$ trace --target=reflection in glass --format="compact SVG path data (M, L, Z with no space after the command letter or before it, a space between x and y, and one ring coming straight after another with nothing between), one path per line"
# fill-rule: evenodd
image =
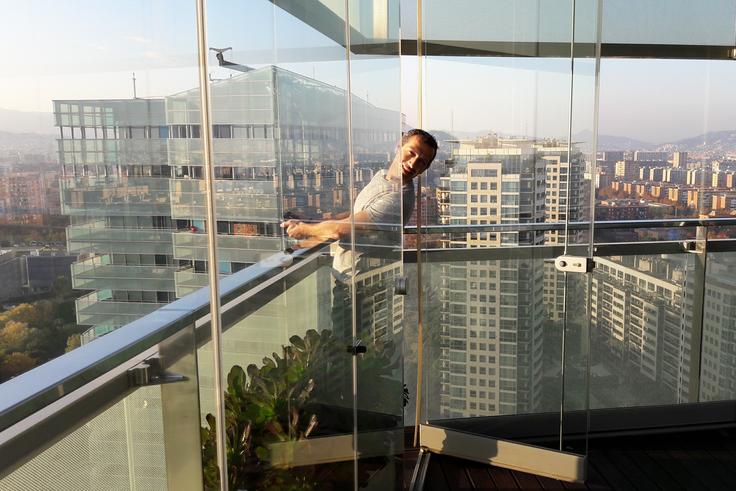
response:
M732 400L736 398L736 345L736 313L734 296L736 289L734 283L736 263L733 253L708 253L705 284L700 383L700 401Z
M694 257L683 254L650 256L625 256L598 258L590 290L591 342L591 409L602 408L681 403L690 401L689 386L692 315Z

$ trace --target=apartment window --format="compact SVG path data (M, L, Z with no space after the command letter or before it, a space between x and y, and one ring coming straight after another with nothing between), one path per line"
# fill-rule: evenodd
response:
M215 124L213 127L213 138L233 138L233 129L232 125Z

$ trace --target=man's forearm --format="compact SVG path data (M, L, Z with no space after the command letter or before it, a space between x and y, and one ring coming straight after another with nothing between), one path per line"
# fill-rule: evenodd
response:
M311 224L302 222L297 220L288 220L282 223L282 227L286 228L287 233L291 237L299 239L306 239L310 238L322 240L343 240L350 236L353 222L353 218L350 216L341 220L328 220L323 222ZM354 220L356 228L365 226L365 224L370 222L370 217L368 213L362 211L355 214Z
M350 231L349 223L346 223L342 220L328 220L326 221L309 225L308 231L310 236L316 237L327 240L338 240L343 238L348 235L349 235Z

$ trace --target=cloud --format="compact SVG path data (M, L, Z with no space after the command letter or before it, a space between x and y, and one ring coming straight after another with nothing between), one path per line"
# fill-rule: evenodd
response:
M143 57L147 59L156 60L162 59L163 57L162 53L158 51L147 50L149 51L143 51Z
M132 42L139 44L148 44L152 42L150 39L140 36L125 36L125 39Z

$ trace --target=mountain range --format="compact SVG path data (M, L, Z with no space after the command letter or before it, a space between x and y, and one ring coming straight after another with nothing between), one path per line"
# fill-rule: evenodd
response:
M12 110L0 108L0 131L16 133L35 133L45 135L51 134L58 135L58 128L54 127L53 113L49 112L37 112Z
M696 136L669 142L655 143L640 140L628 137L598 134L598 151L615 150L632 150L691 151L695 152L707 150L715 154L736 154L736 129L709 132ZM23 141L18 147L26 147L34 138L45 147L49 139L49 135L58 135L58 128L54 127L53 114L49 112L41 112L19 111L0 108L0 141L5 149L12 146L13 138ZM439 141L454 139L469 139L489 133L484 131L474 132L461 131L451 132L444 130L434 130ZM583 151L590 151L590 145L592 133L586 130L573 135L573 141L581 142L580 146Z

